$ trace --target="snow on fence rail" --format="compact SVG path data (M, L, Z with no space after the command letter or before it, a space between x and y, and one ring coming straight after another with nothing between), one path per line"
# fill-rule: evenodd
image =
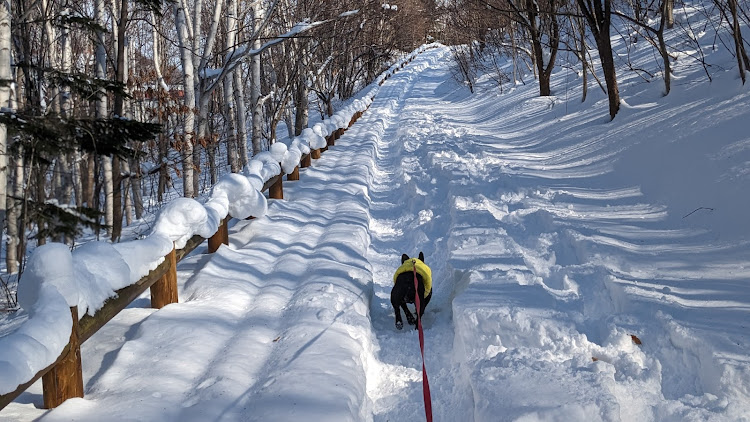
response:
M153 230L146 238L122 243L89 242L71 252L65 244L52 243L38 247L31 256L18 291L19 305L28 312L28 319L17 329L0 339L0 411L37 380L42 377L44 408L54 408L71 397L83 397L80 345L88 339L148 288L151 292L151 307L158 308L178 301L176 263L208 238L208 253L213 253L223 244L228 244L227 225L231 217L241 219L264 216L267 211L266 189L270 199L283 199L283 175L287 174L287 180L299 180L299 167L306 168L336 141L369 107L382 84L395 72L432 45L419 48L378 77L375 84L358 99L332 116L306 129L287 146L281 143L274 143L269 150L255 155L242 173L225 174L213 188L204 204L189 198L178 198L163 207L160 211Z

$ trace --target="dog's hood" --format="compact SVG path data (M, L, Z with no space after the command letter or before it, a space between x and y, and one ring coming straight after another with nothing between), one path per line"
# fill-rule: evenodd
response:
M415 266L417 274L421 277L425 288L424 297L426 297L431 293L432 283L431 269L422 261L416 258L410 258L403 263L396 271L393 277L394 284L398 276L403 273L412 272Z

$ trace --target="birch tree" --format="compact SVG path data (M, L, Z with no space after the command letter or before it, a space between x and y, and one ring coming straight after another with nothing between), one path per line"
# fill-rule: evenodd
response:
M184 118L185 134L183 144L183 179L185 195L189 197L197 195L198 181L194 174L196 163L195 156L196 142L206 135L208 107L212 93L218 86L222 86L224 79L234 74L235 91L240 91L237 75L233 70L248 56L253 60L265 49L259 37L264 30L279 1L275 0L267 8L262 0L252 3L253 20L252 33L249 40L251 48L234 49L220 70L213 70L208 67L212 60L223 1L217 0L209 31L204 38L194 32L200 30L201 26L195 25L195 21L202 21L201 14L202 1L196 2L193 14L188 14L184 0L178 2L174 5L183 74L184 103L185 107ZM251 83L251 104L253 116L256 115L258 101L253 101L254 87L261 84ZM242 136L241 123L238 121L238 137ZM193 27L189 25L188 16L192 16ZM207 40L201 45L198 38ZM254 150L256 140L253 138ZM260 56L256 61L260 64Z
M95 76L98 80L103 81L107 79L105 33L103 29L107 27L105 1L103 0L94 0L94 5L95 21L101 27L95 31ZM112 235L112 230L114 219L113 211L114 189L114 182L112 178L113 165L111 157L105 155L101 157L102 166L104 194L104 206L105 222L108 237ZM107 95L104 89L100 87L95 102L95 116L101 119L107 117Z
M119 10L119 16L116 21L116 45L117 49L116 56L116 73L115 80L124 90L127 82L127 59L126 50L128 42L126 32L129 19L129 5L128 0L121 0L116 6L115 10ZM113 217L111 233L111 237L112 241L119 241L121 236L123 219L123 197L122 162L119 156L114 156L112 160L113 206ZM126 116L124 104L125 100L125 93L119 90L114 97L114 114L116 118L125 118Z
M227 160L232 173L238 173L241 169L239 155L237 128L237 118L234 95L234 73L239 71L235 69L229 77L225 78L223 83L224 115L226 124L227 152ZM237 41L237 0L228 0L226 17L225 56L225 66L229 56L234 54Z
M248 163L249 159L248 148L247 123L247 114L244 90L244 85L241 71L238 68L233 75L233 79L235 91L234 96L235 97L236 111L237 137L238 153L240 161L240 167L245 167Z
M252 129L251 140L253 148L253 156L262 151L262 117L261 90L261 54L256 54L251 57L251 74L250 97L250 105L252 116ZM257 34L252 41L252 48L255 50L260 50L261 44L260 38L261 30L261 21L263 14L263 8L262 1L258 1L252 11L252 30L254 34Z
M11 21L10 0L2 0L0 3L0 111L11 110L11 85L12 81L11 64ZM7 128L5 124L0 123L0 231L6 224L6 218L7 204L6 199L7 195L6 191L8 184L9 165L7 151ZM10 240L11 233L9 229L8 235L9 237L7 254L8 258L6 262L9 272L16 272L16 263L15 250L12 254L9 249L15 246L15 240ZM7 199L8 203L13 199Z
M184 197L193 197L197 194L194 190L193 143L195 131L195 81L192 44L183 0L178 0L173 4L182 67L184 100L183 112L183 135L180 145L183 163L182 168Z

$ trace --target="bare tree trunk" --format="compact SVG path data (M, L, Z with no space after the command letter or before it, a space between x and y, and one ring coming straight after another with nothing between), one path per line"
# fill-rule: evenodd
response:
M122 231L123 215L123 191L122 168L123 162L119 156L115 156L112 161L113 197L113 223L111 235L112 242L116 242L120 240ZM119 4L120 15L117 24L117 42L116 81L124 86L127 84L127 46L128 40L126 36L126 31L128 20L128 0L121 0ZM125 108L125 99L123 94L117 93L114 97L114 115L121 117L126 117Z
M160 37L155 14L151 11L150 15L152 26L152 38L153 60L154 68L156 73L158 86L156 91L157 107L159 111L165 109L164 97L168 95L169 89L164 80L161 69L162 56L160 46ZM169 146L169 142L164 134L159 134L158 139L158 149L159 175L157 191L157 198L158 202L162 202L168 179L167 157ZM141 218L143 211L143 205L141 197L141 182L140 179L134 185L134 196L136 204L136 214L137 218ZM169 119L163 119L163 113L157 113L157 122L160 124L168 124ZM140 164L136 157L136 163L133 167L137 168L140 175Z
M113 161L112 157L106 156L102 156L102 162L103 182L105 205L105 222L107 235L112 237L112 229L114 220L113 209L114 188L113 175Z
M99 164L96 158L92 153L88 153L86 158L87 166L87 171L85 175L88 185L89 191L85 198L89 206L98 209L99 198L97 194L96 185L97 183L96 178L97 172L97 168Z
M252 110L252 133L251 137L252 141L254 155L262 151L262 104L260 103L261 91L261 55L257 54L251 57L251 74L252 78L251 85L251 97L250 101ZM263 14L261 3L259 1L253 11L253 32L256 32ZM256 37L252 44L254 49L258 49L262 46L259 37Z
M200 183L202 163L201 154L201 150L206 139L206 116L203 114L206 110L201 110L198 115L197 121L198 121L197 127L198 127L193 148L193 164L194 168L193 187L194 196L198 196L200 193Z
M60 44L58 44L56 28L53 25L53 18L55 14L53 7L48 0L41 0L42 18L44 21L45 33L47 37L46 43L46 48L49 55L49 64L50 68L65 72L62 68L61 53L61 45L67 37L65 33L61 34ZM64 153L60 153L56 158L52 166L51 191L51 196L62 205L67 205L63 197L65 173L68 173L68 164ZM59 84L53 83L48 86L46 80L43 79L42 83L48 93L51 100L50 108L55 115L63 115L61 100L62 93ZM53 237L53 240L62 242L66 241L63 235Z
M56 70L60 69L59 50L56 41L56 33L55 28L52 24L52 19L55 14L48 0L41 0L42 19L44 20L44 25L46 37L45 47L49 56L49 66ZM54 84L47 86L47 82L42 78L41 83L44 87L41 92L48 91L51 101L50 105L54 113L59 114L60 110L60 106L58 89L58 85ZM42 110L43 114L46 111Z
M113 199L113 219L111 233L111 238L112 242L118 242L120 239L122 231L123 208L122 172L122 160L118 155L111 158L112 168L112 175L113 191L112 195Z
M61 153L57 160L55 173L57 186L56 199L63 205L70 205L73 198L73 175L72 171L73 167L71 160L75 158L66 153ZM71 70L71 48L68 28L62 27L60 33L60 71L65 74L70 74ZM70 117L71 102L69 88L64 87L59 90L60 97L59 101L60 113L64 118ZM70 236L63 236L62 241L69 245L73 245L74 239Z
M526 25L528 30L531 43L536 73L539 79L539 88L540 96L551 96L550 78L545 70L545 66L540 28L538 26L539 19L538 10L538 3L531 0L526 0Z
M577 54L582 65L582 95L581 102L585 102L587 96L588 86L588 78L589 64L586 55L587 46L586 42L585 25L582 18L578 17L573 18L573 23L577 26L580 45L577 50Z
M22 200L19 199L23 197L24 173L24 168L22 154L18 157L14 158L12 164L11 173L13 180L13 198L8 199L9 208L7 226L7 247L6 264L8 273L16 273L19 269L19 258L24 255L18 253L21 246L21 237L20 223L19 219L23 204Z
M247 112L245 103L244 86L241 70L240 68L234 70L234 86L236 110L237 136L238 153L240 161L240 167L243 168L248 164L249 158L247 144L248 144L247 131Z
M587 21L589 26L596 41L602 67L607 87L607 91L609 102L609 110L610 118L613 120L619 110L620 100L610 36L611 16L611 0L577 0L580 8Z
M81 187L82 205L86 205L90 207L95 207L94 195L95 187L94 172L95 168L94 155L88 152L81 160Z
M288 106L283 113L284 116L283 119L285 122L287 130L287 135L290 140L295 137L295 130L294 126L292 110Z
M84 160L81 154L80 149L77 149L73 156L73 165L72 167L74 172L73 183L73 188L75 200L75 205L80 208L84 206L84 202L83 181L85 177L84 168Z
M135 214L135 219L141 219L144 213L144 209L142 193L142 176L140 168L140 160L137 158L131 158L129 165L130 171L133 176L131 179L132 191L132 195Z
M665 91L664 95L668 95L671 90L671 64L664 36L665 25L667 26L669 10L668 11L669 3L674 1L672 0L662 0L662 11L660 21L660 26L656 32L657 36L660 54L662 58L664 66L664 75Z
M61 163L65 161L62 157L58 156L53 165L52 176L51 185L52 183L52 196L59 202L57 203L62 203L62 188L61 190L62 183L61 179L62 179L61 173L65 171L65 167Z
M166 190L169 177L169 171L167 165L167 159L169 148L169 141L165 135L159 135L158 146L159 168L159 175L157 193L157 199L159 203L163 202L163 197ZM160 99L159 103L159 107L162 107L162 103Z
M57 191L55 193L55 197L60 205L66 206L71 205L72 199L72 181L71 166L68 154L63 153L58 156L55 165L56 185ZM58 240L69 245L73 245L74 239L70 236L63 236L61 235Z
M40 162L36 167L32 166L31 172L34 178L34 200L39 204L46 202L47 198L46 189L45 190L46 181L47 165L42 165ZM37 241L37 245L43 245L47 243L46 230L46 224L44 218L38 218L36 221L38 233L36 237Z
M732 16L732 30L735 46L735 53L738 64L738 67L743 86L746 81L746 72L750 67L750 61L744 47L744 43L737 11L737 4L736 0L728 0L729 9Z
M666 26L668 29L672 29L674 25L674 0L665 0L665 5L664 12L663 12L666 16Z
M11 90L9 82L12 81L11 62L11 27L10 2L0 2L0 81L7 81L4 83L0 84L0 107L11 110ZM6 153L7 147L7 128L5 124L0 124L0 233L6 224L6 220L7 200L6 202L9 169L8 166L8 157ZM10 224L7 231L10 238ZM8 265L8 272L13 272L10 267ZM10 239L7 248L10 249ZM11 255L9 251L7 255Z
M200 176L202 172L201 169L202 168L201 163L202 162L200 153L201 149L208 149L208 141L209 143L207 132L208 113L207 106L202 103L200 109L198 116L198 142L195 146L194 153L194 163L197 173L197 177L194 178L194 190L196 197L200 192Z
M59 199L63 205L71 205L73 199L74 183L74 170L76 167L76 154L69 155L64 153L59 156L61 183L61 196ZM72 63L71 61L72 51L70 36L68 27L62 26L60 36L60 50L61 72L65 74L70 74L72 69ZM62 116L66 118L70 117L71 111L71 96L69 87L65 86L60 89L60 111ZM70 236L66 236L64 242L69 245L73 244L75 239ZM66 15L70 15L70 9L66 7L65 11Z
M224 111L224 117L226 124L226 131L227 143L226 147L227 153L227 162L232 173L238 173L241 169L239 164L235 121L236 117L236 111L234 106L233 91L233 79L228 77L224 80L223 85Z
M210 179L209 181L210 187L217 183L218 179L218 172L216 160L217 152L217 143L211 142L207 147L207 159L209 167L209 175Z
M69 29L66 25L61 28L61 37L60 41L61 45L61 71L65 74L70 74L72 69L72 49ZM69 87L63 86L61 91L60 106L61 112L64 117L70 117L71 103L71 96ZM66 15L70 15L70 9L66 7L65 11Z
M131 225L133 220L133 212L132 214L133 207L130 192L133 178L129 175L131 175L129 162L126 159L121 161L122 168L124 172L128 177L125 178L123 182L124 210L124 215L127 226Z
M17 160L18 171L15 176L17 179L14 185L17 200L20 204L19 209L21 218L17 225L18 229L18 243L16 253L20 265L19 272L23 271L27 240L26 241L25 231L29 224L28 202L30 186L27 190L24 185L25 175L25 170L24 161L22 158ZM30 170L28 178L31 179ZM30 167L33 169L33 162Z
M174 2L175 21L178 34L183 74L184 102L185 111L183 117L184 133L182 145L182 153L183 169L182 169L184 197L195 197L194 183L193 140L195 129L195 85L194 70L191 44L188 34L188 30L186 20L186 12L180 0Z
M518 54L516 46L515 31L515 25L511 21L510 28L510 33L512 53L511 58L512 58L513 78L513 82L515 86L518 82L518 65L517 67Z
M160 88L165 91L169 91L169 87L165 83L161 70L161 58L159 44L160 37L159 34L159 30L157 26L157 21L155 15L153 11L151 11L150 14L152 29L152 40L153 60L154 68L157 78L158 85L157 90Z
M227 145L227 158L231 173L238 173L241 169L238 154L237 142L236 113L234 99L234 93L233 74L225 78L223 82L224 116L226 123ZM237 0L228 0L227 8L226 25L227 28L225 50L226 49L225 57L232 55L236 46L237 38ZM237 69L232 72L240 72L242 69Z
M609 110L610 118L613 119L619 110L620 104L619 89L617 83L615 67L609 34L607 32L607 35L597 40L597 44L608 93L609 103Z
M295 112L296 110L294 131L295 135L300 135L303 129L304 129L308 126L309 112L309 90L306 78L303 71L302 74L297 82L297 89L295 95Z
M105 210L105 224L107 227L107 234L111 235L114 218L113 213L113 196L114 186L112 178L112 157L102 156L102 165L104 174ZM106 53L103 29L96 32L96 77L101 80L107 79L106 70ZM104 118L107 116L107 101L106 92L100 88L96 102L96 118ZM95 9L96 21L102 28L106 28L106 21L104 0L95 0Z

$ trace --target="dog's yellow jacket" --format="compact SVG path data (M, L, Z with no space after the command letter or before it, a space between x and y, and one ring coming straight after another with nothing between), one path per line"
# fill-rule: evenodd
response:
M431 292L432 284L431 269L422 261L416 258L410 258L403 263L396 271L393 277L394 285L399 275L406 272L413 272L414 267L416 266L416 272L421 276L425 288L424 297L427 297Z

